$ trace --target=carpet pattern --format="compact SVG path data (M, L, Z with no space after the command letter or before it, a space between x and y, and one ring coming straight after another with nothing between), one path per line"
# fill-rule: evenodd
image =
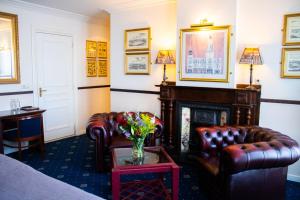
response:
M85 135L73 137L46 144L46 151L45 156L43 159L38 152L31 152L28 150L23 151L23 160L22 162L34 168L47 175L65 182L106 199L111 199L111 188L110 173L98 173L95 169L95 146L94 142L89 140ZM184 200L206 200L207 198L199 185L199 179L197 175L197 170L194 166L185 165L181 166L180 177L180 192L179 199ZM287 181L286 194L286 200L300 200L300 183ZM127 181L138 179L149 179L153 178L154 174L144 175L125 176L120 179ZM164 180L169 189L171 185L170 180L170 174L167 174ZM16 159L17 157L16 152L8 155Z

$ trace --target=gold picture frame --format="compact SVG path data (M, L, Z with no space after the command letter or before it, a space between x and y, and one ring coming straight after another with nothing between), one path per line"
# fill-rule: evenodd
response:
M295 14L290 14L284 15L283 35L283 39L282 42L284 46L296 45L300 45L300 13L293 13Z
M97 42L97 57L102 59L106 59L107 57L107 42L103 42L99 41L101 42Z
M1 42L0 47L0 60L7 60L7 62L3 62L0 66L0 84L11 84L20 83L20 70L19 51L19 47L18 24L18 16L14 14L8 13L0 12L0 21L3 25L8 24L7 28L5 27L6 31L11 33L9 34L10 38L5 38L3 35L3 38L0 37Z
M229 74L230 52L230 42L231 28L230 24L225 26L217 26L197 27L186 29L181 29L180 32L180 81L190 81L213 82L222 82L226 83L229 82ZM217 55L218 57L214 56Z
M125 74L132 75L148 75L150 74L151 56L150 52L136 52L134 53L126 53L125 56Z
M97 56L97 42L95 41L90 40L86 40L86 57L89 58L96 58Z
M282 48L282 52L281 71L281 78L300 78L300 48Z
M97 68L96 59L91 58L86 60L87 77L96 77L97 75Z
M97 67L98 74L98 77L107 77L107 60L99 60L97 61L97 65L98 69Z
M149 27L145 28L131 29L125 30L124 44L125 48L126 52L131 51L149 51L151 48L151 28Z

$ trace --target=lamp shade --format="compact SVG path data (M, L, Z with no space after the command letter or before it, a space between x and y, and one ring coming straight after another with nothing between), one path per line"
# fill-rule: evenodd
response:
M156 60L155 64L174 64L176 63L175 54L175 50L159 50Z
M246 64L261 65L263 64L261 55L260 54L259 48L245 48L239 62L241 64Z

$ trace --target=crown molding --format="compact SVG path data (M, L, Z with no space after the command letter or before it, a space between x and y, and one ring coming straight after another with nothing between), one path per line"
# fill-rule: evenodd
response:
M87 22L89 20L89 16L87 16L80 14L64 10L54 8L41 5L32 3L26 2L19 0L1 0L1 4L3 3L13 7L15 8L24 9L24 8L30 11L41 12L39 13L54 15L59 16L73 20L78 20L83 22ZM0 8L1 11L5 12L5 10L1 10Z

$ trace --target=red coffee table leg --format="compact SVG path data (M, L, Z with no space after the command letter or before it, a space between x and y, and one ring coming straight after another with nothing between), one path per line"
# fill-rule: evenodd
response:
M179 167L177 166L173 166L172 169L172 194L173 198L171 199L175 200L178 200L179 196Z
M119 200L120 198L120 172L116 170L112 170L112 199L115 200Z

